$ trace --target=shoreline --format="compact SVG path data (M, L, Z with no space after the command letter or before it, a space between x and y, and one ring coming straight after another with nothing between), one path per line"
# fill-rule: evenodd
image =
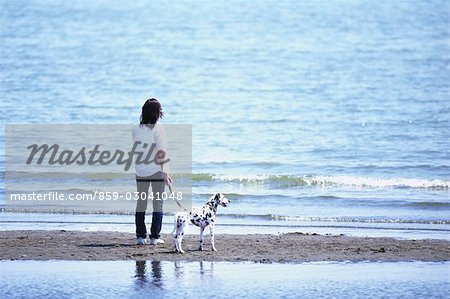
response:
M204 251L198 251L198 235L186 235L183 241L183 248L186 254L180 254L173 251L172 237L166 233L161 236L167 243L158 246L147 245L139 246L135 244L135 236L131 233L109 232L89 232L58 230L51 231L35 230L20 230L16 231L0 231L0 260L70 260L93 261L130 260L189 261L217 261L240 262L247 261L265 263L293 263L327 261L340 261L360 262L364 261L377 262L426 261L450 261L450 241L430 239L424 240L404 240L382 237L352 237L341 235L322 235L297 232L276 235L260 234L239 235L225 234L216 235L216 242L217 252L211 251L209 236L205 236Z

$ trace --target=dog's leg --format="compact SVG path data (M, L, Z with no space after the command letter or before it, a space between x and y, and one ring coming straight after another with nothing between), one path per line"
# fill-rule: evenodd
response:
M182 248L182 243L184 232L182 232L179 237L178 239L179 245L179 252L181 253L185 253L185 252Z
M217 249L215 247L214 231L214 225L215 224L211 223L210 228L210 233L212 248L213 251L217 251Z
M205 229L204 227L200 227L200 244L199 249L200 251L203 250L203 237L204 229Z
M184 253L184 251L181 246L184 233L184 226L180 226L182 227L177 228L176 233L173 240L174 240L174 243L176 252L180 253Z
M178 253L182 253L184 252L181 247L181 234L179 230L177 230L177 233L175 237L176 239L175 238L176 246L176 250Z
M175 250L175 252L179 252L178 243L177 235L176 233L173 237L173 242Z
M183 247L182 249L181 247L181 242L183 242L184 230L184 225L183 225L178 236L178 252L183 253L184 253Z
M177 251L180 253L184 253L184 252L181 247L181 237L179 234L177 237Z
M175 252L179 252L178 239L177 241L178 235L178 223L180 216L179 212L178 214L177 212L174 217L174 228L172 232L171 233L173 237L173 241L174 247Z

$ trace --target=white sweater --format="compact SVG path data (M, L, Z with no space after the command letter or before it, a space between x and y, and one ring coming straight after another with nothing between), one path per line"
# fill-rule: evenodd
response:
M153 160L156 153L160 150L166 151L166 157L163 159L168 159L167 149L168 147L164 126L157 123L152 129L145 125L137 125L132 128L132 134L133 144L137 141L142 142L136 147L136 151L143 152L143 158L147 157L147 156L152 144L157 145L151 154L150 159ZM168 173L168 163L161 165L156 164L152 162L153 163L147 164L135 164L135 170L137 176L149 176L154 174L159 171L163 171ZM144 148L143 146L145 142L148 145Z

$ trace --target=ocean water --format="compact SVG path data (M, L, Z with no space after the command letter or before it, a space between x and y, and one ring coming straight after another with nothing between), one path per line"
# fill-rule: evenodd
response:
M2 275L0 279L3 298L85 298L89 297L116 298L148 298L149 296L167 298L193 297L212 298L368 298L446 298L450 290L448 282L448 263L424 263L420 262L398 263L314 263L292 264L268 264L213 262L164 262L144 261L133 261L78 262L70 261L1 261Z
M405 238L449 238L450 224L450 85L450 5L448 1L173 1L163 3L146 1L0 1L0 88L2 133L0 133L1 203L5 201L5 124L18 123L41 124L132 124L138 122L141 104L149 97L159 98L163 104L166 124L192 124L193 203L200 206L213 193L222 192L233 201L228 208L219 210L219 231L240 233L257 232L311 231ZM52 210L37 214L0 213L0 229L40 227L45 229L74 227L82 230L107 229L133 232L133 216L120 214L106 215L61 214ZM104 173L96 176L124 191L135 187L131 177ZM78 179L88 186L92 177L79 175ZM63 193L70 189L62 185L53 187Z

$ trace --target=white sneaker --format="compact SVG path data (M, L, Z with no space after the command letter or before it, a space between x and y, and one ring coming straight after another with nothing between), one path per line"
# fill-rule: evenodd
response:
M145 245L147 242L145 238L140 237L138 238L137 239L137 245Z
M161 238L156 239L152 238L150 242L151 245L163 244L165 243L164 240L160 239Z

